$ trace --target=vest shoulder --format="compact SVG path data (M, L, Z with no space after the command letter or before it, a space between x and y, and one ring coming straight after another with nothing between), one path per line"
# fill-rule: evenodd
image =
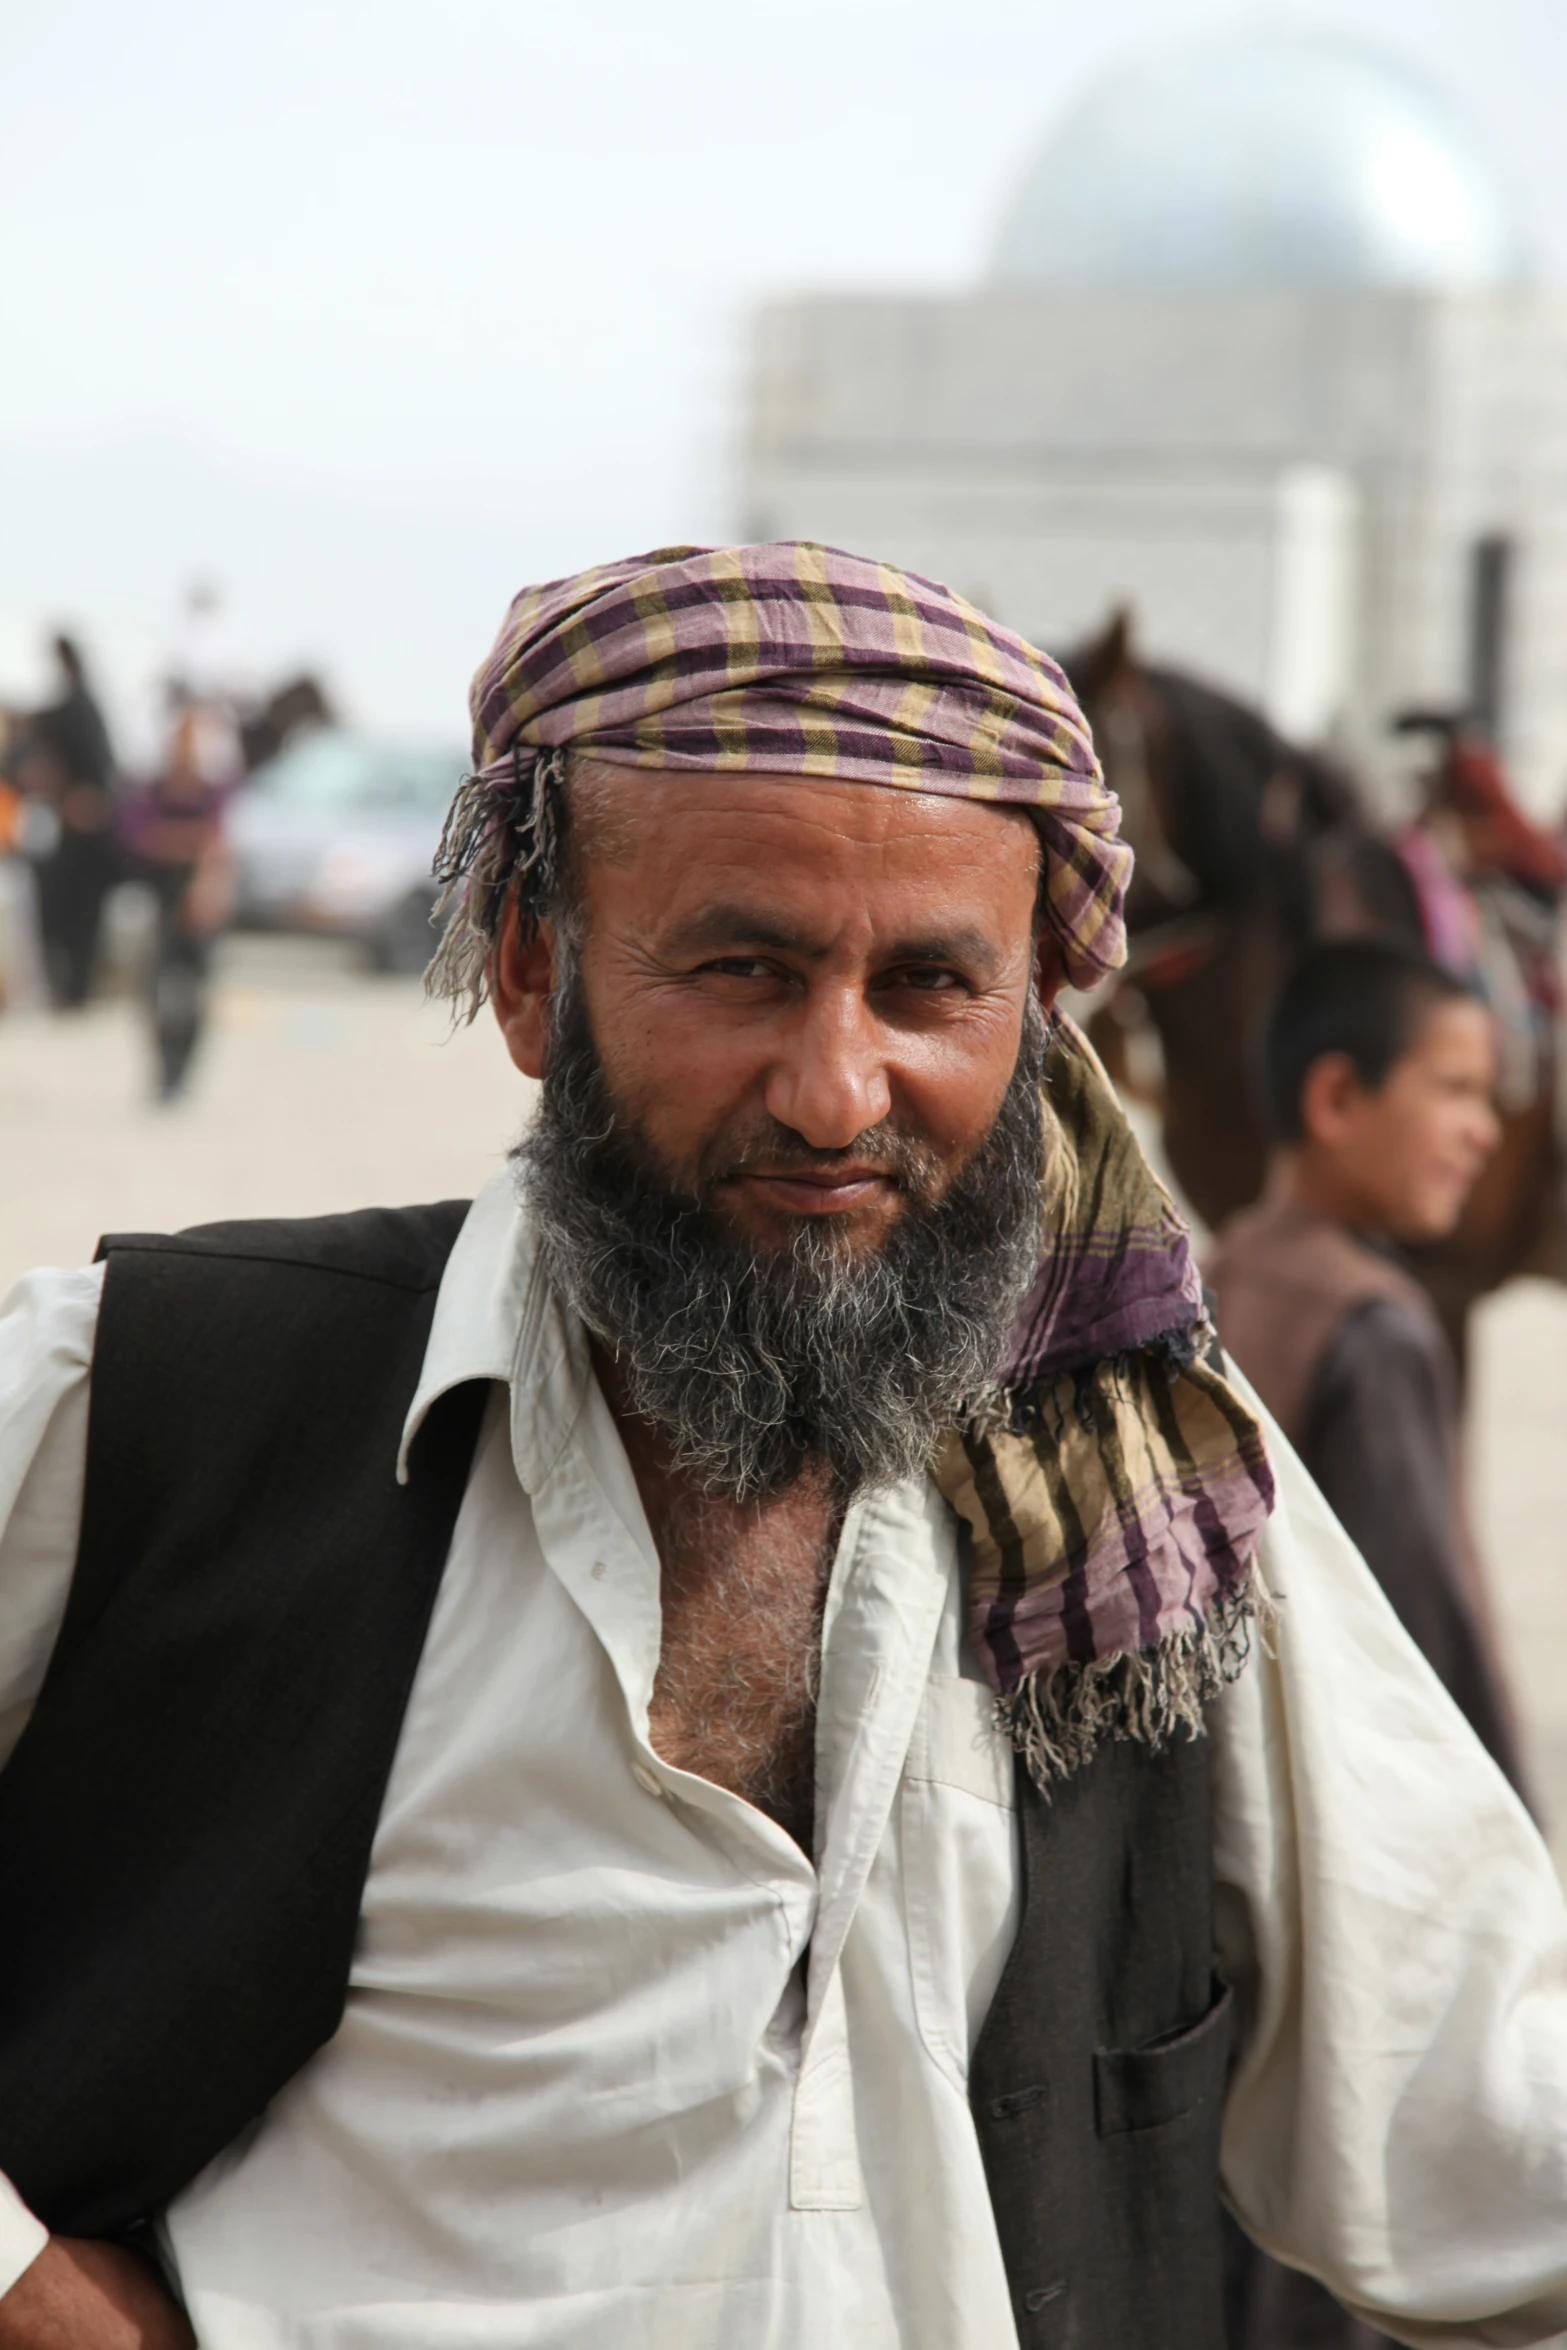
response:
M1308 1400L1324 1353L1347 1318L1369 1299L1396 1300L1410 1315L1430 1317L1432 1310L1412 1277L1340 1224L1266 1202L1236 1215L1226 1224L1203 1268L1216 1296L1216 1322L1220 1339L1294 1444L1304 1443Z
M1348 1229L1328 1219L1260 1206L1240 1211L1226 1223L1203 1263L1204 1274L1223 1300L1226 1291L1257 1287L1276 1295L1308 1292L1344 1312L1369 1297L1395 1299L1417 1313L1430 1311L1425 1294L1412 1274Z
M402 1208L375 1208L309 1219L267 1219L211 1223L172 1234L112 1234L99 1241L97 1259L148 1257L242 1261L308 1268L415 1292L437 1288L470 1203L456 1200Z

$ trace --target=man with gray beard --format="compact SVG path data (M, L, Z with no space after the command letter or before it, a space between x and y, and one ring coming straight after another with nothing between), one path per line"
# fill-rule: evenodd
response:
M811 1851L816 1670L826 1582L849 1501L923 1473L938 1430L971 1410L993 1374L1038 1263L1044 1017L1036 996L1025 995L1017 1060L990 1131L956 1173L897 1109L865 1129L858 1104L817 1144L752 1099L704 1130L700 1150L670 1168L643 1124L615 1102L594 1039L570 927L557 921L542 1096L536 1121L516 1154L525 1202L556 1286L597 1340L600 1380L617 1404L661 1561L666 1637L653 1697L654 1745L745 1794ZM855 1248L845 1193L894 1196L899 1210L880 1246ZM577 775L574 804L591 837L594 800L613 802L618 779L589 765ZM791 1201L772 1246L751 1202L790 1187L806 1188L805 1208ZM671 1643L666 1631L674 1608L689 1616L688 1636ZM699 785L694 804L709 822L714 794Z
M1222 2350L1220 2192L1259 2242L1407 2343L1546 2342L1567 2327L1567 1918L1536 1833L1211 1339L1184 1231L1057 995L1116 967L1128 861L1080 714L1054 665L939 586L827 548L666 549L522 593L474 687L475 761L442 843L450 913L431 984L469 1012L488 999L538 1105L513 1161L471 1202L105 1242L95 1269L24 1282L0 1323L0 2112L0 2350L598 2350Z

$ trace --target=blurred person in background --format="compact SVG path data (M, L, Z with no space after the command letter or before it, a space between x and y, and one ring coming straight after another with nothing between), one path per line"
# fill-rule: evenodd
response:
M1461 1498L1456 1367L1427 1293L1397 1256L1398 1248L1450 1234L1500 1132L1492 1101L1497 1056L1491 1015L1464 984L1423 954L1392 942L1358 939L1326 943L1307 954L1282 989L1265 1034L1265 1082L1275 1145L1265 1197L1227 1222L1207 1262L1221 1338L1285 1431L1427 1658L1513 1784L1524 1787L1510 1708L1490 1636L1489 1609Z
M183 1092L203 1026L213 941L229 916L233 899L232 863L224 838L224 807L237 778L233 727L226 714L175 690L166 752L158 776L128 799L123 834L137 877L149 885L157 900L157 920L148 987L156 1060L156 1092L160 1101L173 1101Z
M1228 1221L1206 1263L1221 1341L1272 1411L1423 1653L1514 1787L1525 1790L1512 1709L1491 1630L1489 1602L1462 1503L1456 1366L1427 1294L1399 1259L1397 1248L1449 1234L1500 1133L1492 1102L1497 1053L1491 1015L1464 985L1428 957L1395 943L1358 939L1326 943L1309 952L1283 986L1265 1033L1265 1087L1275 1146L1263 1201ZM1233 2350L1352 2350L1384 2340L1341 2310L1314 2280L1266 2261L1237 2240L1233 2248Z
M52 643L61 687L55 700L34 713L22 729L10 767L14 783L49 817L32 852L36 875L38 919L50 992L57 1009L78 1009L88 1001L96 972L106 896L122 874L115 834L115 762L103 713L91 689L81 651L72 637L61 634Z
M36 937L36 894L31 870L23 854L23 797L9 776L7 755L16 732L16 719L0 705L0 1014L27 998L27 967Z

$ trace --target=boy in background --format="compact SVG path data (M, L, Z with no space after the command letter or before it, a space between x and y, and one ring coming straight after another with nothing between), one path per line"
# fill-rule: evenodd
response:
M1484 1589L1468 1542L1460 1490L1457 1370L1428 1296L1396 1256L1397 1244L1433 1241L1451 1232L1500 1131L1492 1104L1496 1052L1490 1015L1460 983L1427 957L1389 942L1359 939L1328 943L1311 950L1286 982L1266 1028L1264 1074L1275 1144L1263 1199L1227 1222L1206 1265L1222 1345L1255 1386L1376 1576L1404 1624L1503 1771L1523 1791L1512 1714L1491 1640ZM1231 2333L1236 2350L1361 2350L1384 2339L1347 2315L1313 2279L1278 2267L1235 2237L1231 2247Z
M1276 1142L1263 1201L1229 1220L1208 1263L1222 1342L1261 1394L1426 1656L1498 1763L1522 1785L1509 1708L1490 1647L1483 1589L1466 1539L1459 1486L1456 1367L1426 1292L1396 1258L1396 1247L1449 1234L1499 1134L1492 1102L1495 1050L1490 1014L1464 987L1425 956L1389 942L1353 939L1312 949L1284 985L1265 1034L1265 1083Z

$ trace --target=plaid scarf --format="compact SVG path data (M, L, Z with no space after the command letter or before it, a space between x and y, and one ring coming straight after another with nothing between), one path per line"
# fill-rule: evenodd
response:
M474 1010L509 893L551 864L567 752L634 769L797 775L1004 801L1027 809L1042 837L1045 915L1074 984L1088 987L1124 959L1122 903L1131 861L1081 713L1057 665L943 587L910 573L810 543L660 550L521 592L472 688L475 770L454 801L437 866L452 914L429 983ZM1068 1022L1056 1020L1045 1088L1046 1241L992 1413L943 1441L936 1480L968 1533L971 1640L993 1683L1005 1722L1042 1787L1076 1769L1106 1736L1162 1743L1177 1731L1200 1732L1204 1704L1243 1664L1255 1602L1252 1563L1273 1493L1259 1426L1202 1351L1209 1337L1185 1231L1146 1165L1094 1054Z
M1096 1056L1077 1030L1058 1015L1046 1067L1046 1233L1038 1278L1019 1316L1002 1380L1003 1406L987 1423L949 1432L938 1457L935 1481L967 1531L970 1641L997 1693L1002 1719L1042 1787L1078 1769L1106 1736L1162 1745L1178 1730L1198 1734L1206 1704L1246 1663L1250 1622L1262 1605L1253 1562L1275 1494L1259 1422L1203 1354L1209 1335L1186 1231L1146 1162Z

